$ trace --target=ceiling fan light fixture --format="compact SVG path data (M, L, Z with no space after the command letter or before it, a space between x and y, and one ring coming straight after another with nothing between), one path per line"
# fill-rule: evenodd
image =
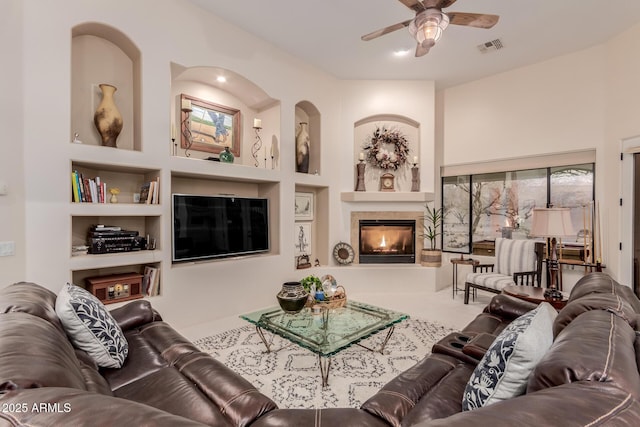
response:
M422 47L429 48L433 46L441 37L444 30L449 25L449 18L447 15L436 9L427 9L417 15L415 19L410 22L409 31L411 34Z

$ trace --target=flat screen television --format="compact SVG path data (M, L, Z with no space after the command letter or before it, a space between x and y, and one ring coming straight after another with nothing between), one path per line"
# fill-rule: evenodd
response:
M214 196L179 194L172 194L172 218L173 222L172 241L172 262L201 260L267 252L270 248L269 229L269 204L266 198L237 197L233 196Z

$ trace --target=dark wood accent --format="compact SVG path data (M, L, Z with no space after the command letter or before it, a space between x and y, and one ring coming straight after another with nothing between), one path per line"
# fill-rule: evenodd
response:
M105 304L138 299L143 297L142 291L142 283L143 275L135 273L118 274L92 277L86 279L87 290Z
M558 310L562 309L567 303L567 299L558 300L546 299L544 295L546 290L540 287L516 285L508 285L503 289L502 293L519 299L538 304L546 301Z

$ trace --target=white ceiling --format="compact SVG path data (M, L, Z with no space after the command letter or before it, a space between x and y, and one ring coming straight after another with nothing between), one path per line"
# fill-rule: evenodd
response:
M640 0L609 0L605 2L589 0L459 0L445 11L484 13L500 15L500 20L491 30L449 25L441 39L425 57L414 58L415 43L406 28L367 42L361 41L361 36L377 29L413 18L414 13L397 0L191 0L229 22L342 79L409 79L434 80L439 89L466 82L589 47L603 42L640 22ZM495 39L500 39L505 48L482 54L476 46ZM411 49L410 53L403 57L394 56L393 52L400 49Z

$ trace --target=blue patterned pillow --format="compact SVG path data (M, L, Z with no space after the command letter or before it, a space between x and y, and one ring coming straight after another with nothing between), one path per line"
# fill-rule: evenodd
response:
M557 312L549 303L543 302L535 309L521 316L508 325L497 337L473 372L466 386L463 397L462 410L471 410L514 397L525 393L529 376L537 364L552 344L553 340L552 326Z
M74 346L88 353L100 367L115 368L121 368L128 354L128 344L122 330L101 301L81 287L67 283L60 292L56 301L56 312L66 332Z

